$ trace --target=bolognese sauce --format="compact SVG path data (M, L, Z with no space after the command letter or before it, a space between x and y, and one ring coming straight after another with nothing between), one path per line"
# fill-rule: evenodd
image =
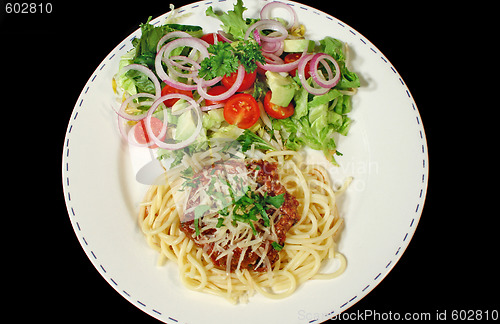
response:
M277 163L260 160L246 162L242 160L228 160L205 167L195 174L186 182L184 189L189 191L181 222L180 229L208 254L213 264L229 273L239 269L247 269L260 272L270 270L279 257L279 251L284 246L287 232L300 218L297 209L299 201L280 183Z

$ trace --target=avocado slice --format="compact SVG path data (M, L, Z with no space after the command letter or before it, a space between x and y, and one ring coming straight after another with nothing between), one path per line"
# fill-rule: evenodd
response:
M284 76L279 73L268 71L266 71L267 83L272 93L270 102L274 104L279 106L286 107L289 105L295 94L295 91L299 89L298 85L294 82L290 75Z
M300 53L304 51L307 47L308 52L314 50L315 44L315 42L311 40L301 39L285 39L284 42L284 52L295 53Z

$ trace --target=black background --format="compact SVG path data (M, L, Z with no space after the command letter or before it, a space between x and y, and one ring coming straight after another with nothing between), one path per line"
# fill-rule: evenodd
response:
M5 259L9 262L9 278L14 278L11 304L22 308L15 313L21 317L34 316L38 319L153 323L157 321L129 303L110 287L93 267L81 248L69 221L62 191L61 160L66 129L74 105L82 89L94 70L112 49L150 16L156 17L168 11L169 1L51 1L54 10L49 14L5 14L5 1L0 1L0 103L5 125L13 126L12 132L4 131L4 142L8 148L3 160L14 161L13 178L8 178L11 168L7 169L5 178L12 193L3 201L15 211L7 213L3 238ZM398 71L409 88L420 112L427 136L430 168L428 193L421 220L409 247L389 275L371 292L346 312L355 312L367 309L379 312L429 312L476 309L488 310L499 309L497 266L499 242L493 223L498 214L486 208L495 189L494 182L479 182L495 172L491 152L485 154L475 143L489 140L478 127L484 120L479 110L467 109L479 105L479 98L487 89L477 79L478 58L485 49L471 28L480 28L473 19L477 14L466 8L462 10L433 2L324 2L307 3L332 15L349 25L377 46ZM170 1L179 7L188 1ZM478 155L489 158L476 159Z

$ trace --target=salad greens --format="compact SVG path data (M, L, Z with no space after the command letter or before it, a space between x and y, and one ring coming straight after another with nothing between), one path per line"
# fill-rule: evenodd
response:
M286 138L285 147L294 150L307 146L317 150L322 150L327 158L336 165L334 154L342 155L337 149L334 135L337 133L346 137L352 121L347 115L352 110L351 96L342 91L360 87L359 77L354 73L348 70L345 63L345 56L342 48L344 43L331 37L326 37L318 43L320 44L315 51L331 55L339 64L342 76L338 84L324 95L316 96L310 94L301 86L299 91L296 91L294 98L295 106L295 112L291 117L284 119L272 119L273 128L282 131L282 137ZM293 77L294 81L300 85L302 85L298 77Z
M348 116L352 109L351 96L360 85L359 76L347 68L344 45L341 41L331 37L326 37L318 42L309 41L309 49L314 48L314 52L328 54L336 60L340 68L341 78L337 85L323 95L311 95L302 85L298 77L286 76L295 92L293 93L294 113L289 118L279 119L269 117L270 125L259 122L247 131L226 123L221 109L203 112L203 128L196 141L183 149L174 151L162 149L157 150L159 159L174 158L174 164L179 163L185 153L189 154L206 149L210 144L211 139L222 137L231 138L239 142L245 152L253 144L256 149L270 150L278 146L270 143L281 143L285 149L297 150L305 146L323 151L328 160L336 164L334 155L342 155L337 149L335 138L338 134L346 136L353 121ZM245 41L244 37L248 27L259 19L243 19L245 9L242 0L237 0L233 9L226 12L215 11L211 6L206 11L206 15L222 21L221 29L235 42L229 43L219 42L209 46L208 50L212 55L202 61L199 75L207 80L220 76L228 75L236 71L240 63L244 65L246 72L252 72L257 68L256 61L265 64L260 45L252 39ZM142 36L133 40L134 48L120 59L120 68L130 64L141 64L154 70L157 42L170 31L181 30L200 38L204 33L200 26L169 24L154 26L150 24L151 16L146 23L140 25ZM145 75L135 70L131 70L117 78L117 85L130 95L140 92L155 94L154 84ZM261 76L254 83L253 94L256 100L263 100L264 95L269 91L270 86L265 77ZM169 123L181 123L181 118L169 114ZM306 82L313 83L311 76Z
M234 10L231 10L226 13L222 12L215 12L211 6L206 10L206 15L215 18L219 20L224 24L221 26L222 30L232 36L234 40L243 40L246 32L249 26L255 22L256 20L249 19L247 20L243 18L243 12L248 9L243 6L243 0L238 0L236 4L234 4Z

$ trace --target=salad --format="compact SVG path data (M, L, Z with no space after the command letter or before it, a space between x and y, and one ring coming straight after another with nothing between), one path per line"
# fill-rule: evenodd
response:
M242 151L255 150L299 150L305 146L323 151L326 158L336 165L334 155L340 155L334 138L336 134L347 135L352 120L347 116L351 110L351 99L360 85L358 76L346 67L346 45L335 38L327 37L317 41L307 38L307 26L301 25L292 6L276 1L264 5L258 18L243 18L245 9L242 0L237 0L232 11L221 12L209 7L206 11L207 19L218 19L222 23L220 31L207 33L199 26L179 24L182 16L173 8L163 25L155 26L147 22L141 25L141 37L133 40L134 48L121 57L119 71L113 79L113 87L121 102L118 114L120 134L129 144L149 148L157 148L158 159L171 160L172 165L179 164L185 153L190 154L207 149L216 138L230 138L240 143ZM272 17L275 8L285 9L288 17Z

